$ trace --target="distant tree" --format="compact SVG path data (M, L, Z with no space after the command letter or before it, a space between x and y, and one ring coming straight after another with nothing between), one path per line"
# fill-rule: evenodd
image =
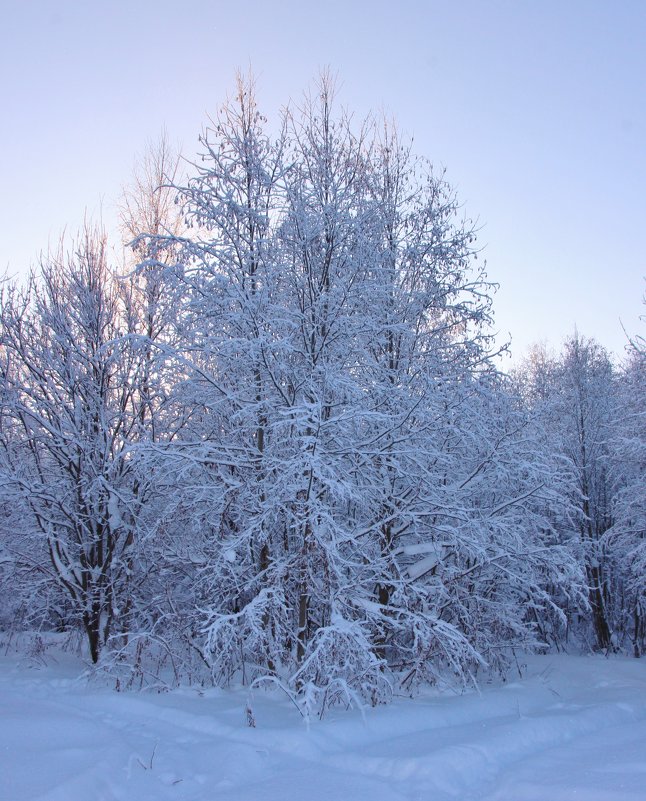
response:
M123 291L128 293L129 333L138 335L145 344L144 373L141 377L140 388L145 398L141 406L142 422L156 423L156 409L168 393L161 388L166 382L166 390L170 389L168 374L161 378L162 372L167 372L166 361L169 353L163 347L177 340L177 314L178 300L173 291L176 284L167 274L177 263L178 245L168 244L162 255L150 246L150 235L166 237L171 243L183 233L184 224L181 212L176 202L176 192L171 185L179 176L180 159L170 146L165 132L156 144L150 145L135 168L131 182L123 190L120 205L120 224L123 241L129 255L126 259L124 274L120 276ZM152 430L151 435L154 441L159 433Z
M646 342L642 336L637 335L630 340L626 361L618 379L618 407L614 424L614 458L616 485L613 500L613 520L608 536L610 549L617 568L617 591L621 630L630 635L634 656L642 655L646 647Z
M614 610L617 600L613 594L613 566L608 547L608 532L613 524L614 497L617 490L616 430L617 404L615 371L606 352L594 341L576 334L566 341L561 356L534 358L529 369L530 404L541 420L547 435L544 447L560 467L567 493L557 523L563 541L577 555L586 572L592 629L596 647L605 651L611 647Z

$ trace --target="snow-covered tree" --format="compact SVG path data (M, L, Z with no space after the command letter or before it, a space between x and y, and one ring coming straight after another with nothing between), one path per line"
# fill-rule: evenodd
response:
M618 622L621 632L630 635L634 656L642 655L646 646L646 350L643 338L636 337L630 342L626 363L618 378L618 404L613 429L613 458L615 481L615 491L613 496L612 525L608 533L608 546L615 565Z
M617 423L619 415L616 375L607 353L594 341L576 334L565 343L560 357L534 360L530 381L534 411L541 419L547 435L545 448L560 465L567 487L567 502L563 504L561 518L557 525L561 532L561 540L576 555L586 572L591 627L596 648L605 649L611 648L613 628L620 625L614 559L609 548L608 533L613 524L615 497L620 488L617 453Z
M87 227L71 254L60 253L47 258L24 291L13 285L3 293L1 323L3 397L0 436L3 500L21 510L21 525L9 547L14 559L33 576L21 589L31 595L28 604L44 604L49 615L57 606L63 623L79 622L87 635L91 657L95 662L111 631L123 629L131 589L132 557L138 545L140 513L146 502L148 478L141 472L132 446L142 438L143 409L148 401L140 383L145 364L145 350L127 328L129 299L109 268L103 234Z
M408 683L438 678L448 669L465 679L478 664L502 665L510 647L537 643L536 616L555 605L548 588L577 578L574 564L548 540L551 530L544 508L551 497L522 417L492 367L489 330L492 289L476 259L474 226L463 220L451 187L422 160L416 160L388 128L378 135L370 121L355 130L347 113L335 114L333 85L325 76L299 109L286 111L276 142L268 137L249 82L240 81L235 101L227 104L203 139L204 152L195 177L178 190L191 231L185 238L151 236L151 248L181 247L182 341L177 352L188 373L180 391L191 420L166 457L185 466L181 494L185 517L175 517L176 542L187 529L196 530L187 559L196 590L196 619L206 635L199 645L216 678L272 676L328 704L341 694L377 700L385 698L393 671Z
M276 681L306 705L388 698L395 682L406 688L450 678L468 682L481 669L504 670L514 650L558 642L569 607L581 608L581 589L587 582L600 644L610 637L608 540L635 542L634 514L616 490L606 429L614 404L612 371L593 347L577 340L562 361L535 369L523 398L493 366L492 292L477 250L476 233L444 176L414 155L391 125L355 121L336 106L334 84L325 74L300 105L284 110L274 136L258 108L252 79L239 78L236 91L201 137L202 152L187 180L171 180L175 162L164 144L149 155L124 199L122 221L137 261L113 274L101 236L88 231L71 256L48 259L25 292L10 287L2 297L0 429L1 504L25 521L19 533L2 542L0 568L45 615L84 626L94 661L108 641L117 647L121 665L140 658L139 643L161 643L179 675L194 653L215 680ZM624 585L640 615L641 591L635 581Z

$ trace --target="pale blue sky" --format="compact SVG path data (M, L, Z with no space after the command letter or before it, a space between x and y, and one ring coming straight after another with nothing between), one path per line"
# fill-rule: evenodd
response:
M354 0L247 2L136 0L0 0L0 97L2 101L0 223L0 268L20 273L66 228L75 232L87 211L113 225L115 201L130 177L136 157L164 128L189 158L196 153L199 130L232 88L235 69L253 67L264 112L271 117L291 98L296 99L324 65L340 76L340 101L360 116L372 109L386 109L415 140L415 150L445 168L469 216L478 218L490 277L501 285L495 304L498 330L512 335L514 354L521 355L532 341L546 340L557 346L575 327L619 354L625 340L620 320L631 334L643 331L646 218L646 2L577 0L426 0Z

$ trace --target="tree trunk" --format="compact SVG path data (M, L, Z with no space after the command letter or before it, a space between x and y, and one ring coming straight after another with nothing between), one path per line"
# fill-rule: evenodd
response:
M93 604L90 612L83 613L83 623L86 634L88 638L91 659L94 665L98 662L101 648L101 614L98 604Z

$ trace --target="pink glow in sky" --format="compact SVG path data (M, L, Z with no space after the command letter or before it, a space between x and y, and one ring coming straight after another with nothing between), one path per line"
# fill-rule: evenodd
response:
M116 200L130 177L136 157L164 128L189 159L196 153L199 130L232 88L235 68L254 69L263 110L271 119L290 98L296 99L324 65L340 76L340 100L360 117L372 109L386 109L415 140L414 149L447 169L447 178L457 190L467 216L478 218L491 280L501 283L495 306L498 330L512 336L514 354L521 355L530 343L544 339L556 346L576 327L618 354L624 349L625 333L641 333L646 266L643 243L646 213L646 2L492 0L399 0L346 0L226 3L212 0L112 2L7 0L0 7L0 95L2 99L0 223L0 269L21 275L63 230L76 231L87 212L114 226Z

